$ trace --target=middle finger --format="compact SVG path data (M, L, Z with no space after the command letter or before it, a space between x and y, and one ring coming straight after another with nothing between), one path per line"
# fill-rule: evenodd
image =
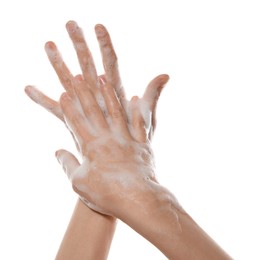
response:
M69 21L66 25L67 30L72 41L74 45L80 65L84 79L87 81L93 92L95 90L94 89L98 83L98 79L96 70L92 56L87 44L83 35L82 29L78 26L76 22L72 21Z

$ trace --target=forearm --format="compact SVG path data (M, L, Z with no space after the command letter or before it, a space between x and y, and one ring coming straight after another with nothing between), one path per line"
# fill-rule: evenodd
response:
M100 214L90 209L83 204L79 198L75 208L75 209L57 254L56 260L80 260L85 259L90 260L101 259L107 259L108 254L109 250L112 240L115 229L116 223L116 219L112 217Z
M127 202L121 212L119 218L130 226L136 231L143 236L158 248L170 259L179 259L218 260L231 259L195 222L181 207L171 193L162 186L151 181L146 185L147 187L143 189L137 199L131 200ZM125 209L130 207L130 211Z

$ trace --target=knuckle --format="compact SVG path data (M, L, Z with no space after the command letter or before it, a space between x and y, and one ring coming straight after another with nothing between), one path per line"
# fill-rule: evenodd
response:
M133 120L133 126L137 128L145 129L145 124L144 120L141 116L137 116L139 117L135 118L135 120Z
M125 92L123 86L120 86L120 87L116 89L116 93L118 98L119 98L120 101L123 101L125 97Z
M72 117L73 122L76 126L80 125L84 120L84 117L79 113L74 113L73 118Z
M76 93L80 96L85 96L87 93L87 89L84 84L84 82L76 82L76 84L74 84L74 89Z
M96 114L98 111L98 106L95 104L91 104L93 105L87 105L85 108L85 112L88 114Z
M74 180L72 184L72 189L77 193L79 193L79 191L75 183L74 184Z
M69 77L65 76L63 76L62 80L62 84L65 86L72 86L72 81Z
M84 68L82 69L89 70L92 66L92 56L90 52L89 52L83 56L81 66Z
M89 70L90 66L89 58L87 57L88 58L84 57L83 61L82 66L84 70Z
M117 58L115 54L110 54L109 57L108 61L106 64L105 62L104 69L107 71L113 70L118 68L118 63Z
M123 113L122 112L122 108L119 106L115 106L113 109L112 113L112 117L114 118L118 118L122 117Z

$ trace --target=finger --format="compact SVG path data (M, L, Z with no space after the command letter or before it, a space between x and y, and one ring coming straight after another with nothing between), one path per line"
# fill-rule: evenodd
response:
M83 148L85 144L85 142L91 141L93 137L92 133L92 130L87 120L81 111L80 104L77 103L80 103L75 101L77 100L72 100L67 93L63 93L61 96L60 101L61 106L67 126L69 127L71 132L72 132L80 147L81 152L83 152Z
M127 120L125 112L119 101L113 88L108 83L106 84L101 86L101 89L106 105L114 127L113 129L117 129L120 132L125 136L129 137L130 135L129 130L127 124Z
M97 38L99 43L100 49L102 56L102 60L105 72L105 76L107 81L114 87L118 98L123 102L123 99L125 99L125 92L123 87L122 84L119 72L118 65L117 56L114 50L110 36L107 30L103 25L99 24L95 26L95 30Z
M144 119L139 108L139 98L136 96L134 96L131 100L130 102L132 118L131 119L131 132L132 132L135 139L139 142L146 142L147 138L147 132Z
M41 106L53 114L57 117L62 121L64 121L63 114L60 106L58 102L50 98L36 88L32 86L26 86L25 91L26 93L33 101Z
M53 67L62 85L66 91L70 94L74 93L73 92L73 88L74 78L72 74L64 62L61 55L56 46L55 43L51 42L47 42L45 45L45 50L48 56L49 60Z
M98 82L97 79L97 74L93 59L90 51L85 40L82 29L78 26L76 22L72 21L69 21L66 25L67 30L72 41L74 45L83 75L84 78L92 88L94 88Z
M83 80L87 85L88 89L90 88L90 90L90 92L94 94L95 99L103 113L105 118L109 116L108 115L106 105L102 94L99 88L95 88L95 92L94 89L93 89L89 87L88 82L83 79L82 75L76 75L75 78L75 86L82 82ZM104 85L106 82L105 75L99 75L98 78L99 86Z
M26 86L25 91L28 96L35 102L40 105L48 111L50 112L66 124L64 125L70 130L66 123L64 119L63 112L59 103L60 102L55 101L47 96L36 88L32 86ZM79 151L79 146L75 137L74 138L74 134L70 131L71 134L74 140L76 146Z
M65 150L61 149L56 152L55 155L58 161L63 168L64 172L65 172L69 179L71 179L71 176L76 170L80 165L80 164L76 157L71 153Z
M93 95L98 105L102 112L106 122L108 122L109 118L108 111L106 106L105 101L101 92L100 89L96 88L94 93L91 88L90 91L95 95ZM104 85L106 81L105 79L105 75L100 75L99 77L98 75L99 86Z
M169 76L165 74L163 74L158 76L151 81L147 87L142 99L147 103L152 115L151 124L151 132L155 132L154 131L156 127L156 113L157 103L161 93L165 85L168 81L169 80Z
M96 100L88 86L88 84L84 81L80 81L76 86L75 91L80 102L82 109L84 113L87 118L97 131L101 131L107 129L108 125L99 105L98 104Z
M165 74L163 74L154 78L148 85L143 96L143 99L147 101L148 101L151 111L152 109L152 112L156 105L161 92L168 81L169 80L169 76Z

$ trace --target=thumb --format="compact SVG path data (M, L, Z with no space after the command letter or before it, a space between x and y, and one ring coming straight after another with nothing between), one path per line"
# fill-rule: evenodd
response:
M142 98L144 100L148 103L150 109L152 114L151 131L152 132L148 134L152 136L154 129L155 131L156 125L156 113L157 103L162 90L168 81L169 80L169 76L166 74L162 74L153 79L148 85L146 89Z
M61 149L61 150L56 151L55 155L58 161L63 168L64 171L67 175L70 180L70 178L71 176L80 165L80 164L76 157L71 153L65 150Z
M160 94L163 89L165 85L168 81L169 80L169 76L166 74L161 74L153 79L148 85L144 93L143 98L144 100L148 102L152 111L155 110L156 104L160 95Z

